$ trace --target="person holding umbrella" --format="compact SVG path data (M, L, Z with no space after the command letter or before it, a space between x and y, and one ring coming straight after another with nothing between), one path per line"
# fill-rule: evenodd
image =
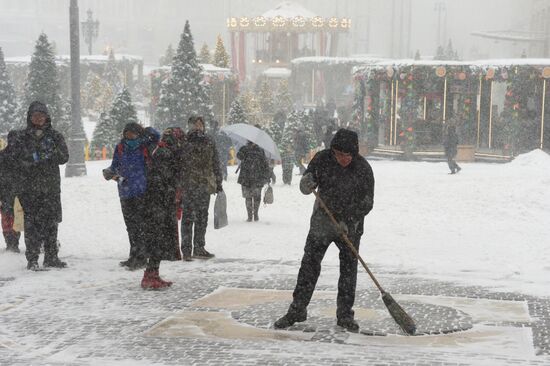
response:
M247 221L259 221L259 209L261 201L261 192L264 185L269 183L271 176L271 169L264 152L259 146L249 140L246 145L240 148L237 154L237 158L241 161L238 183L242 185L242 195L245 200L246 207L248 216Z

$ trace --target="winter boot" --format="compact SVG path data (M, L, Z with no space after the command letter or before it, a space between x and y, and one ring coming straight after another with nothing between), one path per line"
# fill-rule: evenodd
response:
M200 248L195 248L193 251L193 257L200 259L210 259L214 257L215 255L211 253L210 253L203 247L198 247Z
M159 277L158 270L145 270L143 278L141 282L141 287L146 290L152 290L164 288L171 286L172 282L164 281Z
M39 266L37 261L33 260L34 261L29 261L27 265L27 269L33 271L37 271L39 270Z
M252 199L250 198L246 198L245 202L248 216L247 221L247 222L251 222L253 218L253 206Z
M63 268L65 268L67 267L67 263L62 261L56 256L56 257L45 258L43 264L44 267Z
M289 309L289 312L274 323L274 328L277 329L285 329L291 326L295 323L298 322L302 322L306 320L307 318L307 312L306 310L298 312L290 311Z
M359 330L359 326L357 322L352 318L343 318L337 320L337 325L344 328L348 331L350 332L357 333Z

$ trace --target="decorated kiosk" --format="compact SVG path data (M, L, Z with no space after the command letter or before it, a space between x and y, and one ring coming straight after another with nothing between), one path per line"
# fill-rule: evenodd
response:
M550 142L550 128L544 120L548 120L547 95L547 80L550 76L550 61L543 59L510 59L467 62L451 61L395 60L374 63L356 68L354 74L356 89L354 107L354 117L371 149L390 154L403 155L409 158L422 155L441 155L443 135L446 127L450 124L455 125L460 136L459 159L466 160L481 158L509 158L519 153L538 148L548 149Z

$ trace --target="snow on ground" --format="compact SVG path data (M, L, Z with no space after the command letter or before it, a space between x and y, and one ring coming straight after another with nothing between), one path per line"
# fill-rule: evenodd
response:
M404 162L381 160L371 161L376 180L375 208L367 218L360 251L366 261L378 269L406 271L421 276L547 297L550 292L550 224L550 156L539 150L520 156L509 164L462 163L463 170L458 175L449 175L446 163ZM207 235L207 248L221 258L300 260L305 242L314 197L301 195L298 188L299 176L294 176L292 186L282 185L280 165L276 170L278 181L274 187L275 203L260 208L260 222L246 223L246 211L234 167L230 168L229 180L224 185L228 200L229 226L214 231L211 214ZM87 162L88 177L62 179L63 220L59 233L61 242L60 257L67 260L70 266L85 265L86 259L98 259L98 263L126 258L129 246L115 184L102 180L101 171L109 161ZM18 276L26 273L24 256L4 252L0 257L0 276ZM338 264L337 250L333 245L325 257L325 263ZM88 268L100 279L113 273L101 275L102 267L97 270Z

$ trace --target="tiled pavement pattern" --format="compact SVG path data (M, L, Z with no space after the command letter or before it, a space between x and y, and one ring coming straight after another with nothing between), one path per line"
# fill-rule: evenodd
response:
M113 279L90 282L77 275L69 288L37 284L37 291L16 296L2 296L2 287L8 287L15 282L13 278L0 278L0 365L48 364L52 365L115 364L123 360L141 360L136 364L207 365L223 364L240 365L445 365L487 364L492 365L550 365L550 300L509 293L493 292L486 288L458 286L454 284L417 278L408 273L388 273L373 265L373 269L386 289L393 294L444 296L504 300L526 301L533 322L490 324L532 328L535 349L538 355L528 359L458 350L373 345L369 347L344 344L349 334L338 329L333 318L310 317L307 322L293 326L296 332L314 332L312 341L288 341L145 337L144 333L160 321L182 310L201 310L190 306L193 302L221 287L292 290L299 262L225 260L215 259L207 262L171 263L166 265L167 278L176 281L170 290L154 292L143 291L138 287L140 273L121 272L112 259ZM471 328L471 320L468 315L450 307L400 302L416 319L420 330L430 334ZM230 313L238 321L266 329L287 310L288 302L250 306ZM367 275L359 272L357 306L384 307ZM363 333L381 336L400 332L393 323L361 323ZM317 290L335 291L338 267L324 266ZM313 300L322 305L335 305L333 300ZM79 266L75 259L67 272Z

